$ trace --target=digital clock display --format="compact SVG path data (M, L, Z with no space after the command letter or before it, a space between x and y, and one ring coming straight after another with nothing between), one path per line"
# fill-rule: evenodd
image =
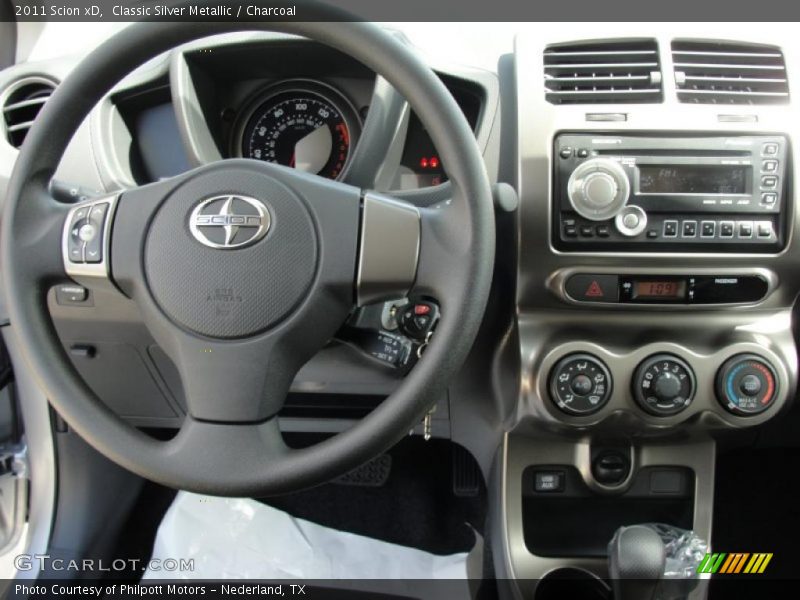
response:
M634 282L633 299L683 299L686 294L686 282L678 280L648 280Z

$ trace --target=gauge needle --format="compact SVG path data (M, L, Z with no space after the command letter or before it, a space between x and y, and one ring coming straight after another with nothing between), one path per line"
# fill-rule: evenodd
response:
M302 171L316 174L320 172L328 162L330 158L333 146L333 141L329 127L324 125L319 127L298 141L295 146L293 156L294 162L290 165Z

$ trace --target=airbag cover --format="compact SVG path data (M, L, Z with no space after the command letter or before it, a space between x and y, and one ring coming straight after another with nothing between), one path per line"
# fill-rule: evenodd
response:
M214 338L241 338L251 336L275 326L295 309L307 295L317 269L319 245L313 219L303 200L288 187L254 167L243 165L232 167L220 163L220 168L203 171L180 186L164 201L153 219L145 242L144 263L150 291L158 305L173 321L195 333ZM233 248L216 248L206 245L191 232L190 223L193 212L204 200L226 195L247 197L261 202L268 212L269 227L265 235L254 243ZM222 227L203 228L211 242L224 242L225 235ZM205 206L203 215L221 212L224 201L214 201ZM236 200L228 213L242 213L246 203ZM238 240L250 236L252 230L242 228Z

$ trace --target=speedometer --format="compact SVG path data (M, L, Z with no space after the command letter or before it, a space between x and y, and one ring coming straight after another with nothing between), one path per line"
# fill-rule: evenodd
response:
M267 91L256 99L244 116L240 140L241 156L280 164L332 179L338 179L345 169L358 133L359 122L355 111L346 99L329 87L310 83L302 85L285 84Z

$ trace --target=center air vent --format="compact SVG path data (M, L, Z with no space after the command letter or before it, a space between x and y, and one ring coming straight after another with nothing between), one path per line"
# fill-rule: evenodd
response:
M552 45L545 49L544 56L546 100L554 104L597 103L653 103L662 101L662 80L659 62L658 48L655 40L619 40L615 41L597 41Z
M708 104L786 104L790 98L783 54L778 47L761 45L738 43L676 40L671 44L678 98L681 102Z
M18 81L11 85L3 96L2 110L5 127L5 134L8 141L14 148L20 148L29 130L42 107L52 94L56 86L53 81L40 77L30 77Z

